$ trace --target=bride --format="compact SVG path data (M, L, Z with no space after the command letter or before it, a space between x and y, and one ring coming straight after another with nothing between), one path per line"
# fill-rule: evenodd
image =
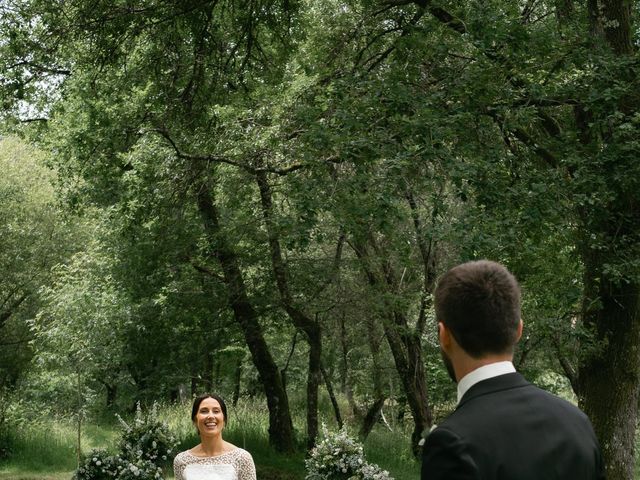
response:
M222 439L222 433L228 421L226 404L222 398L215 394L204 394L194 399L191 418L198 431L201 442L192 449L179 453L174 460L174 470L175 480L256 480L256 473L253 459L249 452Z

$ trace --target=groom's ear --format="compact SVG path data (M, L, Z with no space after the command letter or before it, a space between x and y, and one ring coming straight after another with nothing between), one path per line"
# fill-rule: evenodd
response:
M522 335L523 331L523 323L522 319L520 319L516 335L516 339L515 343L518 343Z
M446 350L450 347L451 343L451 334L443 322L438 322L438 327L439 341L442 348Z

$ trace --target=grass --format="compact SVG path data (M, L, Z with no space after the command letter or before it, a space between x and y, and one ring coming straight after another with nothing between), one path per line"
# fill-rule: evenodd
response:
M12 453L11 457L0 462L0 480L70 480L76 467L76 432L74 424L64 419L48 418L18 429L12 429L3 440L8 444ZM303 452L284 456L275 452L268 446L268 413L265 405L256 401L245 401L230 409L230 417L225 439L251 452L254 458L259 479L280 480L303 480L305 475ZM365 443L365 454L368 461L377 464L391 473L395 480L414 480L419 477L420 465L410 454L408 446L409 433L399 425L394 425L394 432L379 424L371 433ZM179 440L177 451L187 450L200 442L191 421L189 405L170 405L159 408L158 414L167 424ZM87 423L83 429L82 444L85 452L97 447L114 449L119 433L119 423L104 421L100 423ZM294 422L299 433L304 431L302 418L295 418ZM640 463L636 462L636 477L640 479ZM172 471L169 466L165 479L173 479ZM327 421L331 428L335 428L331 421ZM638 441L640 448L640 430Z
M0 463L0 480L70 480L76 465L76 432L74 424L64 419L47 418L39 423L14 430L8 439L12 455ZM305 475L304 453L284 455L274 452L268 444L268 411L262 401L244 401L229 410L229 421L225 434L225 439L249 451L254 458L259 478L273 480L303 480ZM398 429L393 433L381 426L374 429L365 443L365 452L368 460L389 471L396 480L406 480L419 478L419 464L410 454L407 443L408 434ZM168 425L179 441L177 451L187 450L197 444L199 440L190 418L190 404L161 406L157 413ZM83 429L82 444L84 453L99 447L114 450L119 434L119 423L104 421L100 423L87 423ZM294 418L297 431L304 432L304 418ZM173 478L170 466L166 478Z
M4 442L8 445L11 453L9 457L0 462L0 480L49 480L70 479L77 465L77 427L73 422L63 418L47 418L29 425L24 425L19 428L12 429L5 434ZM100 424L85 424L82 429L81 442L82 447L85 452L97 447L110 447L115 443L118 433L113 425Z
M408 440L410 437L410 433L404 432L400 427L396 427L393 432L381 425L377 425L368 437L364 445L365 455L369 462L377 464L391 473L395 480L414 480L420 477L420 464L412 455L409 446Z
M73 472L72 471L66 472L46 473L34 472L15 472L0 470L0 479L3 480L68 480L72 478Z
M0 475L11 472L27 471L31 472L70 471L76 467L75 441L76 435L72 425L62 420L51 421L47 420L28 426L24 426L18 430L12 430L7 433L7 440L11 454L9 463L0 464Z

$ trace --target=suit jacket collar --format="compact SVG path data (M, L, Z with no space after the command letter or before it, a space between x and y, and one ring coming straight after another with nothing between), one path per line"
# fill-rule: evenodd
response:
M530 385L530 383L520 374L516 372L497 376L479 382L474 385L464 394L459 403L456 410L473 398L503 390L518 388Z

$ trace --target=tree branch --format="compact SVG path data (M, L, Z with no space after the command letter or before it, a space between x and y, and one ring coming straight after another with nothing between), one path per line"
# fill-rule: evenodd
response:
M467 28L461 20L455 17L443 8L431 5L431 0L385 0L382 4L392 6L402 6L411 4L415 4L424 9L428 10L433 16L452 29L460 33L467 33Z
M224 280L223 276L212 270L207 267L194 263L190 261L190 265L197 271L205 274L216 279L224 284Z
M63 69L51 67L47 67L30 61L20 61L8 66L7 69L12 69L18 67L27 66L32 68L39 72L46 73L61 75L70 75L71 71L67 69Z
M23 294L10 304L6 310L0 313L0 328L2 328L6 322L15 312L18 307L28 298L29 294L24 292Z
M563 371L565 375L569 381L573 391L577 395L579 395L579 390L578 375L576 370L571 364L568 360L564 354L563 356L562 350L559 339L556 335L552 335L551 339L555 348L558 360Z
M531 148L537 156L544 160L547 165L551 167L556 168L561 164L552 152L540 145L524 130L518 127L511 129L505 128L502 116L493 109L489 109L487 113L500 127L501 129L510 133L521 142Z
M153 131L161 135L171 146L178 157L187 160L202 162L223 163L231 165L253 174L264 172L276 174L282 176L304 168L308 165L302 164L295 164L282 169L278 169L270 167L263 167L257 168L246 165L222 156L210 155L198 155L186 153L179 148L166 129L162 128L154 128Z
M427 10L442 23L461 34L469 33L463 21L457 18L442 8L431 5L431 0L385 0L383 4L397 6L407 5L413 3ZM570 99L564 99L558 103L553 99L522 99L523 105L532 105L536 107L538 116L542 123L542 127L551 136L557 138L561 132L553 118L540 108L564 105L577 105L578 101ZM538 144L523 129L516 129L513 133L515 137L532 148L538 156L544 159L546 163L555 168L560 164L551 152ZM481 52L489 59L507 67L512 67L507 59L492 48L491 50L485 49ZM509 75L507 79L514 87L527 90L525 82L513 75ZM534 7L536 1L532 1L530 7Z

